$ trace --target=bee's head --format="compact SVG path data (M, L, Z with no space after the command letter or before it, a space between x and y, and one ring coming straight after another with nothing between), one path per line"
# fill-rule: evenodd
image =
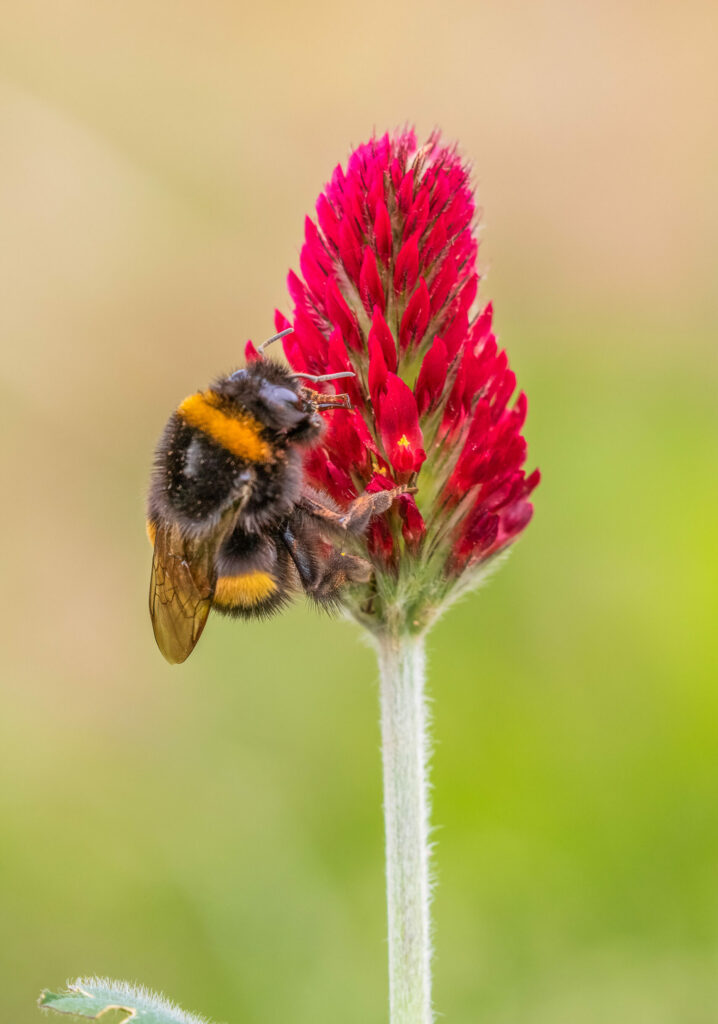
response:
M249 412L271 432L282 435L295 442L310 445L318 439L324 429L324 422L319 415L319 410L331 408L350 408L348 395L325 395L304 386L302 382L306 378L291 372L288 368L264 358L251 361L246 368L239 370L215 383L213 390L239 407Z

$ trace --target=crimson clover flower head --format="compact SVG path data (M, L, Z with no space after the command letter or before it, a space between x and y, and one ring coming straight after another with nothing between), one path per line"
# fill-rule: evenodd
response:
M492 329L492 306L477 307L477 240L474 233L475 203L468 171L454 148L443 145L437 133L419 147L413 130L372 139L352 152L345 169L338 165L316 204L316 219L307 217L299 273L289 272L288 288L295 307L291 321L276 313L277 330L294 327L282 344L293 369L314 374L351 370L357 375L330 385L350 394L353 410L330 412L323 443L309 454L305 468L308 480L343 505L362 493L410 484L417 492L401 496L387 513L371 521L364 551L376 568L373 581L347 599L356 617L379 623L398 609L410 627L419 628L431 620L450 596L475 584L490 561L519 535L533 515L529 496L539 481L539 471L525 475L526 443L521 433L528 404L523 391L511 402L517 383Z

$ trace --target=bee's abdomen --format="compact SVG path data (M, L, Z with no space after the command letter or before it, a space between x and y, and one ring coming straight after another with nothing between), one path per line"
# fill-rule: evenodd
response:
M262 605L277 594L279 588L277 581L272 574L257 570L252 571L220 576L217 580L213 601L215 605L227 610L234 609L250 610Z
M222 408L220 396L211 391L195 393L185 399L177 409L177 414L185 423L201 432L213 442L236 457L254 463L265 463L271 460L274 453L271 445L264 436L261 424L248 412L229 411Z
M267 535L248 533L237 527L226 541L218 554L216 566L218 576L213 597L213 605L216 610L235 617L248 618L268 616L280 610L291 599L292 588L285 549L278 549L275 538Z

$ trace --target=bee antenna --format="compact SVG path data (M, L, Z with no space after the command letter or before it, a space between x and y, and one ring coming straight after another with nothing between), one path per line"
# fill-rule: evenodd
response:
M265 349L271 344L280 339L293 332L293 328L290 327L274 335L268 339L259 346L257 351L261 355L263 354Z
M294 378L299 378L315 382L324 382L342 378L355 377L355 373L351 371L343 371L330 374L320 375L313 375L301 372L294 373L290 376Z

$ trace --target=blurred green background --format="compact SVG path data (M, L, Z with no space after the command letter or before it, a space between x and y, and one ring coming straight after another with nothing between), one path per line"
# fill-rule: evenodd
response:
M386 1019L382 825L375 666L353 626L318 619L300 606L271 624L242 627L215 619L186 667L169 669L154 647L146 609L149 555L143 524L144 488L155 438L177 400L239 361L245 339L271 333L274 306L289 310L284 275L297 260L304 218L336 162L372 132L413 121L424 136L437 124L473 160L482 208L483 296L494 297L499 334L529 399L530 463L544 470L534 522L495 581L448 615L431 637L434 758L436 1007L452 1022L494 1024L708 1024L718 1018L718 666L716 654L718 461L716 236L718 225L715 12L709 3L428 2L267 4L8 0L0 36L0 371L3 465L2 709L0 716L0 1004L9 1023L34 1024L38 990L85 972L137 979L221 1021L363 1024Z

